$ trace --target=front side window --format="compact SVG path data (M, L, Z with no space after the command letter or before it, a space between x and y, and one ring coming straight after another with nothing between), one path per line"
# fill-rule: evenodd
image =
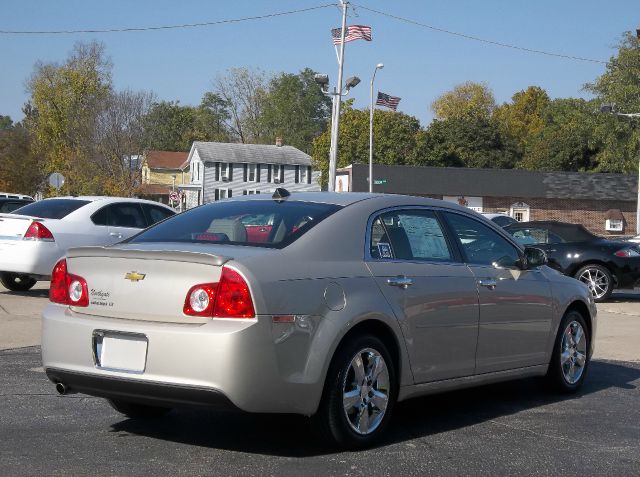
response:
M371 254L372 258L424 261L452 261L452 255L437 217L432 211L422 210L407 210L405 211L395 211L384 213L374 220L371 232Z
M160 207L148 204L141 204L144 210L148 220L149 225L151 225L161 221L175 214L173 211Z
M289 201L284 202L253 200L240 201L216 202L178 214L144 231L131 240L131 243L163 242L207 243L255 246L274 248L281 248L291 243L304 234L317 224L342 208L338 205L321 203Z
M445 213L448 222L457 238L466 257L468 263L475 264L510 267L515 266L520 257L518 250L510 243L489 227L474 219L462 215L451 213Z

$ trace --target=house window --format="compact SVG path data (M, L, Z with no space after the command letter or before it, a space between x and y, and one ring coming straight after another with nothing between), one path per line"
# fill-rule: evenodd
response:
M230 189L216 189L216 200L221 200L232 197L232 190Z
M513 204L510 208L510 216L517 220L519 222L528 222L530 219L530 206L521 202Z
M282 178L281 176L282 170L282 166L280 165L273 165L272 168L272 182L274 183L278 183L282 182Z
M256 180L256 164L249 164L248 167L248 178L249 182L255 182Z
M608 231L618 232L622 232L624 224L622 219L607 219L605 223L605 229Z
M221 180L225 181L229 180L229 164L225 163L221 163L220 166L220 176Z
M300 166L299 170L300 172L300 183L307 183L307 167L303 166Z

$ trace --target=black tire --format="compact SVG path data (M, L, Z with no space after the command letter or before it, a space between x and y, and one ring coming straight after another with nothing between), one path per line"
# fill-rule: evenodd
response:
M108 401L112 408L130 418L156 418L164 416L171 411L171 408L140 404L126 401L109 399Z
M546 377L547 382L554 390L565 393L572 393L578 391L582 386L587 373L591 357L589 353L591 345L591 339L585 318L580 312L573 310L569 310L565 315L561 321L555 341L554 348ZM563 368L563 361L567 356L562 354L568 351L563 347L563 338L569 326L574 323L579 324L583 332L584 348L584 363L579 378L574 382L568 379Z
M612 274L610 270L604 266L597 264L589 264L582 267L575 273L574 277L586 284L589 288L595 301L598 302L603 302L609 299L614 289L614 284ZM602 274L607 283L606 291L601 294L600 290L596 289L585 280L580 278L584 276L582 275L589 273L594 275L598 274Z
M27 275L11 273L7 272L2 272L0 275L0 281L5 288L12 291L26 291L30 289L35 285L37 281L31 277Z
M327 374L321 402L318 411L312 418L315 429L325 441L345 449L360 449L372 446L382 437L391 417L397 397L398 386L396 369L390 354L383 342L375 336L366 334L353 337L339 347L333 359ZM343 395L346 386L352 387L355 383L347 384L347 378L355 378L351 364L358 354L367 355L367 350L374 350L384 360L387 376L383 373L373 382L367 382L367 389L386 390L387 396L386 408L382 414L382 418L375 424L380 413L374 415L375 404L371 393L368 394L371 404L358 404L366 407L367 416L371 416L372 422L376 425L375 429L365 434L358 433L349 422L348 413L344 410ZM364 363L365 376L373 374L366 371L370 369L370 363ZM353 406L351 410L361 414L364 407ZM358 387L361 391L364 386Z

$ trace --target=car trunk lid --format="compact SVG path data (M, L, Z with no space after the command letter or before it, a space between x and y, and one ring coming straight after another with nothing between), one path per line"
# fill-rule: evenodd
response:
M188 316L184 315L183 308L188 291L193 285L205 283L215 283L219 281L223 264L229 261L229 257L214 254L189 251L178 251L101 247L85 247L68 250L67 263L69 273L81 276L87 281L89 296L89 306L72 308L79 313L127 319L164 322L195 323L204 323L210 318Z
M33 221L43 222L43 220L32 217L12 214L0 214L0 241L15 241L22 240L26 232Z

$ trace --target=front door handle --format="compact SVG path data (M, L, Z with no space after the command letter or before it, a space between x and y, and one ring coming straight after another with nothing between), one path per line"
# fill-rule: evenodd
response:
M386 281L390 286L394 286L399 287L403 289L407 289L409 286L413 284L413 280L405 276L398 276L396 277L390 278Z
M478 285L485 287L491 290L495 289L497 285L497 283L495 279L481 279L479 280L478 281Z

